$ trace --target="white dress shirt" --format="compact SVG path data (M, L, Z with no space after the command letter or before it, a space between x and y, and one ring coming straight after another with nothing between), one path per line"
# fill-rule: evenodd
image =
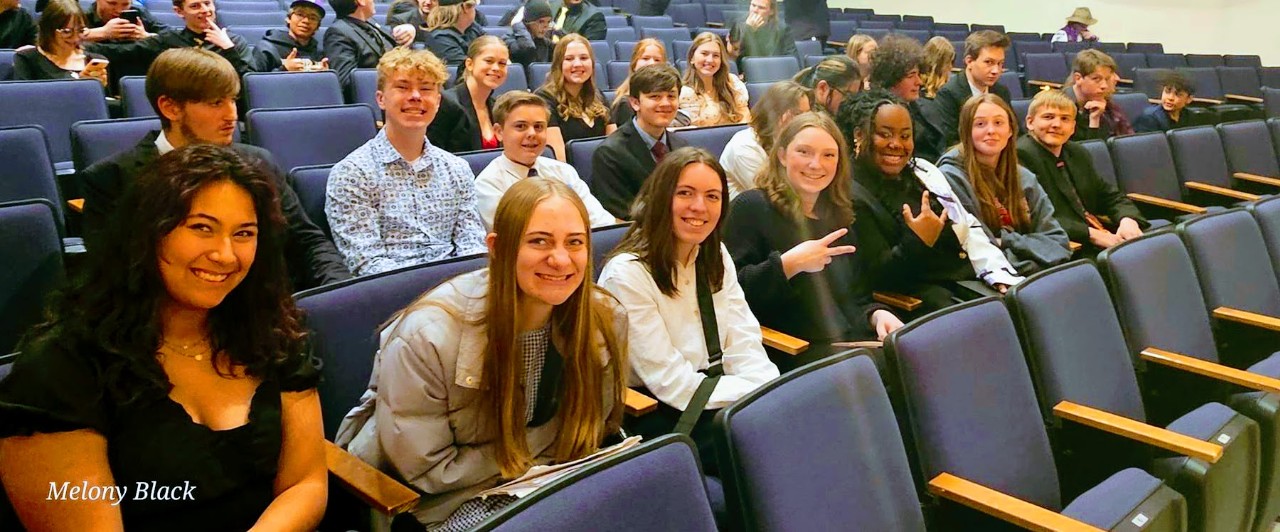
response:
M511 160L504 155L499 155L480 173L475 182L478 210L486 229L492 230L497 207L502 196L512 185L528 176L529 168ZM592 228L618 223L616 218L603 207L598 200L591 195L589 187L579 176L573 167L565 163L545 157L538 157L534 164L538 177L558 180L569 186L580 198L586 206Z
M755 188L755 176L766 165L767 155L757 140L755 131L749 127L734 134L728 142L722 153L719 161L727 174L730 200L746 190Z
M628 354L632 370L632 385L641 383L662 402L683 411L705 376L698 371L708 368L708 356L697 301L694 263L678 265L675 283L679 293L673 298L662 294L644 264L633 254L625 253L616 256L607 263L600 277L600 284L616 296L626 309L629 323ZM779 376L779 370L768 358L763 346L759 323L748 307L729 253L722 244L721 253L725 270L721 289L712 296L721 346L724 372L706 406L708 410L723 408L765 383Z

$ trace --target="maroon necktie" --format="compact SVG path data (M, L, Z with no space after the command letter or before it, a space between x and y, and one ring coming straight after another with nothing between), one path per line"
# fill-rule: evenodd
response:
M668 148L665 143L660 140L654 144L650 150L654 157L656 162L661 162L662 160L668 152Z

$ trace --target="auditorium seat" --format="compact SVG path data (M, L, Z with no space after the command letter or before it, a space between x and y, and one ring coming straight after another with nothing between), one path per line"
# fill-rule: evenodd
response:
M1280 179L1280 165L1266 123L1259 120L1218 124L1217 129L1221 136L1229 165L1233 173L1245 173L1254 175Z
M616 247L631 226L630 221L617 224L593 228L591 236L593 271L592 281L598 279L606 262L606 258Z
M1005 26L996 24L970 24L970 32L985 31L993 31L999 33L1005 33Z
M73 160L76 168L84 169L97 162L133 148L150 132L161 130L159 118L132 118L130 119L117 119L82 121L72 125L70 132Z
M337 76L332 70L308 72L251 72L243 75L243 88L247 110L343 105L342 89Z
M612 61L606 64L608 87L620 87L622 83L626 80L629 75L630 65L629 61Z
M666 12L672 19L674 23L679 23L689 28L701 27L706 25L707 19L705 11L702 4L698 3L691 4L674 4L669 6Z
M1164 68L1168 69L1177 68L1184 68L1188 66L1184 56L1180 54L1146 53L1147 62L1150 68ZM1129 49L1132 51L1132 47Z
M277 25L273 26L231 26L226 29L230 32L240 36L251 46L256 46L270 29L280 28L282 26ZM286 19L286 15L282 12L277 15L282 22ZM322 35L316 35L312 38L318 39L322 42Z
M1007 32L1006 34L1012 42L1042 42L1039 34L1034 32Z
M346 103L355 104L362 104L368 106L379 120L383 117L383 112L377 103L376 97L377 87L377 73L376 69L354 69L352 73L351 93L352 99Z
M42 321L46 297L62 285L65 278L57 210L45 199L33 198L19 201L0 201L0 249L4 249L4 260L0 261L0 354L6 355L15 351L20 338L33 326Z
M1084 50L1092 47L1092 43L1084 41L1077 41L1073 42L1055 42L1051 43L1053 51L1068 54L1068 61L1073 60L1076 54Z
M1015 98L1009 103L1013 111L1020 129L1025 129L1026 120L1029 110L1031 99L1025 98L1019 99Z
M903 20L896 25L896 28L901 31L923 31L927 35L931 35L933 28L933 22L929 21L915 20Z
M1262 86L1280 89L1280 67L1259 67L1258 71Z
M862 21L857 24L859 33L865 33L869 30L883 30L887 31L895 29L895 24L893 21L885 20L865 20L867 21Z
M311 221L324 232L326 236L332 238L331 231L324 208L327 197L327 183L332 164L295 167L289 173L289 179L303 210Z
M1249 67L1230 67L1224 66L1216 68L1222 91L1228 100L1255 104L1262 102L1261 82L1255 68ZM1236 98L1241 95L1246 98Z
M1270 257L1273 269L1277 275L1277 281L1280 282L1280 196L1265 198L1247 205L1246 209L1251 212L1259 226Z
M336 163L377 134L373 112L364 105L324 106L323 107L250 110L246 116L247 129L252 143L271 152L280 168L287 172L299 166ZM324 132L324 135L308 135L301 132Z
M218 10L217 17L221 22L221 26L269 26L284 27L284 17L282 13L246 12L229 12ZM252 45L257 43L249 43Z
M1164 53L1163 45L1160 43L1148 43L1130 42L1127 49L1129 53L1160 54Z
M857 22L849 20L832 20L830 24L830 33L829 40L834 43L838 43L842 47L848 42L849 38L856 34L858 26Z
M1042 41L1015 41L1011 44L1014 57L1013 58L1018 71L1025 71L1025 55L1030 53L1043 54L1053 53L1052 44ZM962 47L956 49L956 54L958 58L963 59L964 52ZM959 64L963 65L963 61Z
M937 31L946 31L961 32L967 35L970 31L970 26L966 23L951 23L935 22L934 26L935 36Z
M802 58L808 56L820 56L825 55L825 52L822 43L814 40L804 40L802 41L794 41L797 53L798 56Z
M1162 77L1168 74L1171 70L1164 68L1135 68L1133 72L1134 89L1138 92L1145 94L1148 98L1159 99L1162 97Z
M640 39L653 38L663 42L666 50L674 50L673 42L677 40L692 40L689 28L675 27L639 27ZM629 60L630 55L626 56Z
M1025 73L1028 86L1033 90L1046 86L1060 89L1071 71L1065 55L1061 53L1029 53L1024 56L1025 66Z
M734 10L738 5L731 3L709 3L704 5L704 9L706 16L706 20L707 24L726 24L727 20L724 14L725 10ZM836 20L832 19L833 23Z
M1170 219L1179 215L1204 213L1204 207L1183 203L1183 196L1171 150L1164 133L1152 132L1111 138L1107 141L1118 180L1119 187L1149 217Z
M1211 108L1220 115L1223 122L1253 119L1262 119L1263 113L1260 103L1255 106L1248 104L1228 103L1216 70L1212 68L1179 68L1178 71L1190 78L1196 89L1194 102L1211 104Z
M219 14L226 12L262 12L276 14L283 20L286 15L284 10L278 2L272 1L261 2L249 1L223 1L218 3L218 10ZM170 3L168 8L172 8Z
M1264 87L1262 90L1263 94L1265 111L1267 118L1271 119L1280 118L1280 88Z
M782 80L789 80L799 72L800 67L797 59L791 56L779 56L775 57L748 57L742 58L742 69L746 82L752 83L767 82L774 82Z
M1093 165L1099 176L1112 185L1117 185L1117 179L1115 170L1109 150L1104 140L1097 139L1080 142L1079 145L1088 152L1092 161ZM1019 124L1025 124L1025 120L1021 120Z
M1234 183L1222 142L1217 130L1211 126L1197 126L1197 127L1173 129L1166 133L1174 158L1175 165L1180 179L1196 198L1203 199L1205 203L1222 205L1243 201L1251 201L1259 198L1255 194L1259 185L1241 181Z
M122 103L125 117L131 118L144 117L159 117L146 95L145 88L145 76L126 76L121 78L119 83Z
M724 125L698 128L684 129L673 134L690 145L705 149L718 158L724 150L732 136L749 126L745 124L730 124Z
M773 81L766 81L762 82L749 82L745 83L749 100L749 107L754 108L755 106L766 91L776 82Z
M642 16L636 15L631 17L631 26L639 31L645 28L675 28L673 18L666 15L652 16Z
M66 174L73 171L70 141L70 128L75 122L108 118L103 86L94 79L76 80L12 81L0 82L0 126L40 125L48 137L49 152L59 174Z
M606 28L631 28L627 15L606 15Z
M45 130L39 125L24 125L20 126L0 127L0 175L0 202L8 202L41 199L52 205L59 234L63 234L64 212L64 199L60 193L52 159L50 155L50 143Z
M16 53L16 50L6 49L0 49L0 81L6 81L11 79L13 71L14 58Z
M590 185L592 177L592 154L606 138L602 136L589 138L571 140L566 145L566 154L567 163L574 167L583 181Z
M507 72L507 76L502 85L495 89L493 95L496 97L510 91L518 90L525 91L530 90L530 83L523 64L517 62L513 62L508 65Z
M1118 73L1122 79L1133 81L1135 69L1142 68L1148 68L1145 54L1135 53L1116 53L1110 55L1116 61L1118 68Z
M1188 67L1195 68L1212 68L1226 65L1223 56L1214 54L1186 54L1185 57Z
M635 28L629 27L607 27L605 39L607 42L612 44L620 41L627 42L633 42L637 41L637 36ZM615 57L620 57L616 52L615 50ZM627 55L626 58L629 59L631 55Z
M967 30L955 30L941 29L938 27L942 24L935 24L935 28L933 32L934 36L942 37L952 42L963 42L969 33ZM963 55L963 48L957 48L957 55Z
M1112 103L1117 106L1131 123L1135 122L1149 105L1148 98L1144 93L1138 92L1114 93L1111 98Z
M1016 71L1006 71L999 77L998 82L1009 90L1012 99L1019 99L1024 98L1024 93L1020 78ZM1025 129L1025 122L1020 122L1019 129Z
M892 33L910 38L923 44L931 38L932 34L930 30L918 30L897 28ZM963 55L963 48L957 51L959 55Z
M1262 67L1261 57L1257 55L1237 55L1229 54L1224 56L1223 56L1225 66L1232 67L1244 67L1255 68Z
M1113 57L1114 59L1114 54L1119 53L1127 53L1127 44L1120 42L1095 42L1092 47Z

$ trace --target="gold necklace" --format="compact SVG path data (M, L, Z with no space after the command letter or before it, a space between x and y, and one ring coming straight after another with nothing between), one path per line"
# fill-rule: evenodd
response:
M193 354L191 349L199 344L205 344L209 339L205 338L186 345L176 345L166 340L162 340L163 346L170 351L185 357L200 361L204 360L205 355L212 350L202 347Z

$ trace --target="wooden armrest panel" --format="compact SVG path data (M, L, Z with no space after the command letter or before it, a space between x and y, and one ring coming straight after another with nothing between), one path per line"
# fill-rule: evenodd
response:
M809 342L762 326L761 331L764 345L791 355L797 355L805 351L810 346Z
M1235 172L1232 177L1240 180L1280 187L1280 179L1243 172Z
M1223 451L1221 446L1111 413L1063 400L1053 408L1056 416L1094 428L1167 450L1181 455L1199 459L1211 464L1215 463L1221 458Z
M725 27L725 23L721 22L707 22L707 27L714 28L723 28Z
M1260 196L1244 192L1199 182L1191 181L1186 181L1185 186L1189 189L1209 193L1239 200L1252 201L1259 199Z
M917 298L899 293L877 291L873 293L873 299L877 302L902 310L909 311L914 311L922 305L923 301Z
M1197 103L1215 105L1220 105L1225 103L1225 100L1197 97L1193 97L1192 100L1193 103Z
M1213 309L1212 313L1214 317L1220 319L1275 331L1280 331L1280 318L1227 307L1220 307Z
M834 342L830 345L834 347L852 349L861 348L876 349L883 348L883 342L879 341L852 341L848 342Z
M1069 251L1073 254L1082 248L1082 244L1073 241L1069 241L1068 244Z
M419 494L329 441L325 441L326 464L329 471L342 487L351 492L376 511L387 516L393 516L404 512L416 506L420 498Z
M1029 85L1046 86L1054 88L1062 88L1063 84L1055 82L1040 80L1028 80L1027 82Z
M1148 347L1141 351L1142 359L1238 385L1255 390L1271 393L1280 393L1280 380L1246 371L1152 347Z
M75 199L67 200L67 204L71 207L70 208L76 212L83 212L84 204L84 199Z
M624 394L625 414L637 417L651 412L657 408L657 400L629 387Z
M846 47L848 43L847 42L831 41L830 40L825 43L830 46L842 48Z
M1100 529L1057 513L967 480L943 472L928 483L928 490L931 494L948 499L1029 530L1045 532L1053 531L1068 532L1102 532Z
M1133 201L1188 213L1195 214L1201 214L1206 212L1206 208L1139 193L1129 193L1125 196Z
M1132 79L1124 78L1120 78L1118 79L1119 83L1130 85L1134 84L1134 80Z
M1224 94L1225 97L1230 100L1236 100L1245 102L1250 103L1264 103L1264 100L1261 98L1248 96L1244 95L1230 94Z

